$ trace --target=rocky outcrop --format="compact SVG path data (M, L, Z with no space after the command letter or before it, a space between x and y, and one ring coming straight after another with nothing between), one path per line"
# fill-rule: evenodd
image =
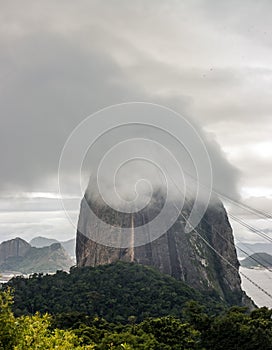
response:
M2 242L0 245L0 264L4 262L7 258L12 257L24 257L30 249L31 247L32 246L22 239L18 237L17 238Z
M71 257L74 259L75 257L75 238L65 241L59 241L55 239L43 237L39 236L34 238L29 242L32 247L41 248L52 245L54 243L61 243L62 246L69 255Z
M231 228L225 208L219 200L213 200L197 228L189 233L185 233L185 224L191 209L192 203L188 201L181 214L171 228L159 238L143 246L124 248L114 248L99 244L90 238L103 234L97 222L90 220L89 211L89 205L99 218L112 224L113 234L117 235L121 233L123 227L129 227L131 220L131 214L117 212L105 206L98 205L88 198L88 202L82 201L78 225L76 252L78 266L93 266L111 263L119 260L136 262L145 265L150 265L165 273L185 282L196 289L210 293L216 293L224 300L231 304L243 305L245 296L241 289L241 282L238 270L239 264L237 257ZM159 200L148 207L143 211L133 215L134 226L140 226L154 217L159 211L162 205ZM146 231L147 235L151 233Z
M55 243L60 243L55 239L54 239L38 236L39 237L35 237L28 243L33 247L40 248L44 247L49 246Z
M70 267L75 264L68 255L60 243L55 243L49 246L41 248L37 248L33 247L21 238L17 238L1 243L0 248L0 272L14 271L27 274L34 273L40 273L55 272L58 270L64 270L69 271Z

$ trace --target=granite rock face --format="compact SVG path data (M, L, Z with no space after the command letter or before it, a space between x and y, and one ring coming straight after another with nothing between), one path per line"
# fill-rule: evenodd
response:
M0 271L5 272L10 271L23 273L27 274L32 273L40 273L55 272L58 270L64 270L69 271L70 267L74 265L74 263L70 258L60 243L54 243L49 246L38 248L32 246L21 238L17 238L0 243Z
M103 234L98 223L90 219L89 212L89 206L99 218L113 225L112 234L121 236L122 228L130 226L132 214L117 212L105 206L92 202L89 197L87 201L82 200L78 226L76 248L77 266L94 266L111 263L119 260L153 266L162 272L184 281L189 285L199 290L211 293L215 292L228 303L241 305L248 304L248 300L241 288L241 281L238 271L239 265L234 244L232 231L225 208L218 199L214 199L208 208L198 227L189 233L185 233L185 224L190 212L192 203L188 201L177 220L169 230L157 239L143 246L124 248L115 248L97 243L93 237ZM162 200L158 199L139 213L133 214L134 227L141 226L158 214L162 206Z
M11 257L24 257L29 251L31 247L31 245L22 239L18 237L17 238L2 242L0 245L0 264L4 262L7 259Z

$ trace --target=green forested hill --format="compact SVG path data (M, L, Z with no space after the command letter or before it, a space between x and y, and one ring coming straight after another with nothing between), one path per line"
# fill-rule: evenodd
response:
M185 303L190 300L198 301L205 306L206 310L216 311L224 306L216 296L203 295L183 283L167 275L162 274L152 268L136 264L118 262L114 264L96 267L72 268L69 273L60 271L53 275L46 275L36 274L28 279L21 277L14 278L6 285L14 288L14 311L16 315L27 314L32 314L38 311L42 313L48 312L52 314L78 312L89 315L103 317L107 320L124 323L131 316L135 316L136 320L140 321L147 317L155 317L169 315L180 317Z

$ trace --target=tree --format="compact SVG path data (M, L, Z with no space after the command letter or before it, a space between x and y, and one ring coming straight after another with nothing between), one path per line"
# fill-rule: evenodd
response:
M169 346L169 349L199 349L200 337L200 332L196 330L188 323L184 323L180 320L171 316L145 320L137 327L142 330L149 335L152 334L159 343L164 345Z
M14 350L25 350L52 349L56 348L60 350L81 349L80 342L76 335L72 331L56 329L52 331L50 329L51 319L50 315L46 314L41 317L38 313L33 316L23 316L18 319L18 326L19 330L18 335L17 344L14 348ZM94 349L90 345L89 347L85 347L85 349Z
M51 331L51 316L47 314L40 316L38 313L31 316L22 316L18 318L15 318L11 310L11 306L13 301L11 291L8 290L0 293L0 349L7 350L40 350L53 349L57 348L58 350L83 349L94 349L94 344L90 344L83 347L80 344L80 340L72 331L55 329Z
M17 330L17 325L16 320L11 310L11 306L13 302L13 299L10 288L8 290L0 293L0 349L8 350L13 348L15 344L16 340Z
M246 313L245 308L233 307L228 312L223 315L213 318L209 330L205 331L203 343L206 348L217 350L233 349L246 350L253 350L257 349L268 350L272 350L272 323L271 316L272 312L266 308L255 310L250 314Z

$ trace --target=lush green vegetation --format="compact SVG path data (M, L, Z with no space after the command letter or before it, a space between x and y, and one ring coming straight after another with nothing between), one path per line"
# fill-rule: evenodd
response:
M93 268L72 268L70 274L60 271L54 275L35 274L29 279L18 277L11 280L0 293L0 350L52 349L69 350L73 349L118 350L124 349L163 350L193 349L198 350L221 350L236 349L241 350L272 349L272 310L263 308L248 312L245 308L237 307L227 308L219 302L217 296L203 295L184 284L149 267L133 264L119 262L115 264Z
M11 311L12 297L9 290L8 291L0 293L0 349L6 350L10 350L12 349L17 350L58 349L62 350L81 349L92 349L94 348L92 344L81 346L81 341L77 335L73 331L56 329L52 330L50 327L51 323L51 316L47 314L41 316L38 314L30 316L24 316L16 318Z
M183 309L183 320L170 316L149 318L138 324L135 323L135 317L130 317L125 325L110 323L101 318L81 315L74 313L51 316L47 314L15 317L11 310L12 298L9 290L0 293L0 349L9 350L55 349L64 350L78 349L115 350L125 349L130 350L176 350L181 349L190 350L219 350L223 349L252 350L258 349L267 350L272 349L272 311L264 307L247 314L244 308L234 307L217 316L209 316L197 302L188 302Z
M16 277L9 282L7 286L14 289L14 303L13 310L16 316L39 313L43 314L47 312L51 314L78 312L85 315L102 317L110 322L126 323L130 316L134 316L137 323L148 317L157 317L171 315L177 317L182 317L182 310L186 302L193 300L197 301L204 305L208 313L217 313L225 307L215 295L203 295L188 286L184 283L161 273L154 269L137 264L119 262L114 264L92 268L88 267L82 268L72 268L69 274L60 270L54 275L35 274L30 278Z

